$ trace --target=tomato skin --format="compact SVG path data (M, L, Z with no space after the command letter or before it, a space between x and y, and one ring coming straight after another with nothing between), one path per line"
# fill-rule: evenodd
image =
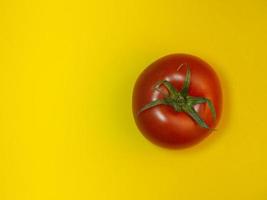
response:
M221 116L222 104L222 92L220 82L215 72L211 67L211 66L199 58L191 55L183 54L173 54L161 58L150 65L143 71L136 81L133 92L132 105L134 118L137 126L144 136L154 143L164 147L175 148L181 148L190 146L199 142L211 133L216 126ZM161 80L166 80L172 83L178 91L181 89L185 78L186 70L184 66L178 73L176 68L185 63L189 65L191 72L191 78L189 90L189 96L204 97L210 99L214 105L217 115L215 120L213 120L210 110L206 103L204 104L199 104L194 107L197 112L210 128L209 130L201 127L187 114L183 112L176 112L172 107L165 105L160 105L149 109L139 114L137 114L144 105L154 100L163 98L164 97L160 92L153 89L156 83ZM161 85L161 90L166 93L166 89Z

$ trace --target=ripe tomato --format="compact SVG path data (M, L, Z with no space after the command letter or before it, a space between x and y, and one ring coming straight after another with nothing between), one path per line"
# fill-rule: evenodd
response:
M213 131L217 124L221 115L222 101L222 93L219 80L215 72L210 65L199 58L191 55L181 54L173 54L161 58L153 63L144 70L136 81L133 93L133 112L136 124L143 135L155 143L166 147L175 148L186 147L197 143L207 136Z

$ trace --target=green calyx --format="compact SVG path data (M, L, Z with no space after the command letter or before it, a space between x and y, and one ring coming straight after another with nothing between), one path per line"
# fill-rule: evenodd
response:
M194 108L195 105L200 104L207 103L211 111L212 116L214 121L216 118L216 112L213 104L209 99L202 97L197 97L189 96L188 93L190 82L191 73L190 69L187 64L187 69L185 79L181 90L179 92L169 81L165 80L162 80L158 82L154 88L156 90L162 93L159 88L162 84L168 91L168 95L164 94L164 98L155 100L147 104L143 107L141 109L138 113L139 114L146 110L159 105L165 105L173 107L173 109L177 112L184 112L188 114L199 126L209 129L209 127L205 122L198 114ZM178 67L177 72L181 68L184 64L182 64Z

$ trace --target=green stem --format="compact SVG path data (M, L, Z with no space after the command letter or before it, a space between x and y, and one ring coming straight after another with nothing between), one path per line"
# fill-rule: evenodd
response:
M167 104L165 100L166 99L158 99L154 101L152 101L144 106L137 114L139 115L140 113L153 107L160 105L166 105Z
M211 112L213 119L216 120L216 113L215 108L213 104L210 99L203 97L193 97L188 95L190 84L191 73L190 69L188 65L186 65L187 69L185 78L182 89L179 92L172 84L172 83L166 80L162 80L158 82L154 88L154 89L158 90L158 88L163 84L168 91L170 95L164 95L164 98L155 100L150 102L142 107L138 113L137 112L138 115L147 110L157 106L160 105L164 105L173 107L173 109L177 112L184 112L188 114L198 125L204 128L208 128L209 130L209 127L205 122L199 115L195 110L194 107L195 105L200 104L207 103L208 106ZM184 64L182 64L178 67L177 71L181 68Z

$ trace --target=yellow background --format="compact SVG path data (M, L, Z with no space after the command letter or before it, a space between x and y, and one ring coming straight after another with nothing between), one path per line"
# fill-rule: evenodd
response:
M130 1L116 0L77 0L73 1L53 0L42 1L28 0L0 0L0 200L92 199L189 200L193 199L204 200L267 200L267 132L266 128L267 74L267 0L242 1L152 0L134 0ZM131 96L134 83L137 77L146 66L161 56L177 52L189 53L199 56L211 64L219 74L224 90L224 110L223 117L217 131L198 146L182 150L169 150L153 145L140 134L134 123L131 112Z

